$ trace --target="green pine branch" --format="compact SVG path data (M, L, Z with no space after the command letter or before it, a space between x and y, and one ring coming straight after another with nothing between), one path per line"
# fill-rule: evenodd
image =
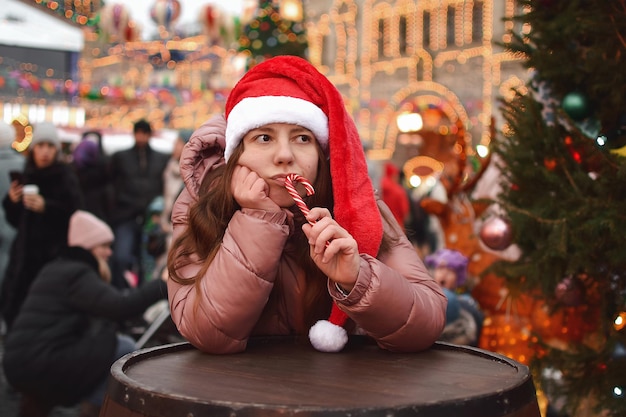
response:
M574 416L583 399L590 398L610 416L626 415L626 398L618 389L626 390L626 355L619 351L626 345L626 328L618 328L613 321L626 307L626 158L600 146L597 137L605 135L615 148L626 145L626 70L626 1L554 0L521 0L531 11L513 18L516 23L528 23L531 29L528 34L512 33L511 43L506 45L510 51L526 59L526 65L536 74L528 85L530 93L518 93L511 102L502 102L501 110L507 125L493 145L493 151L501 158L502 190L497 200L512 222L515 242L523 255L515 262L497 262L488 270L504 277L512 293L523 292L544 300L551 313L579 311L589 311L584 334L579 338L566 339L566 345L539 339L538 354L530 363L541 384L553 399L565 399L565 410ZM584 120L574 120L562 103L564 96L575 91L588 100L589 111ZM568 305L556 289L567 277L575 277L581 288L581 295ZM547 370L559 370L560 378L547 377Z

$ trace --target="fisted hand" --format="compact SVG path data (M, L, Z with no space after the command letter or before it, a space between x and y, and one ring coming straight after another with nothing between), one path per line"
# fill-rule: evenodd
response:
M360 266L360 259L357 242L350 234L333 219L328 209L317 207L310 210L307 220L315 224L303 224L303 230L308 239L310 246L310 255L315 263L328 278L342 286L345 290L350 291L356 283Z
M255 172L246 167L239 165L234 170L231 185L231 189L234 197L238 204L243 208L248 208L259 209L269 211L280 211L280 207L269 197L269 185Z

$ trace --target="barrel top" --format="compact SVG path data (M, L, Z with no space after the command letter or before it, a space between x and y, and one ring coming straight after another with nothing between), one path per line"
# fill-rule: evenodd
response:
M443 343L437 343L427 351L409 354L388 352L360 338L352 338L344 350L338 353L319 353L307 343L291 338L265 338L251 341L245 352L231 355L212 355L201 352L186 343L175 344L140 350L125 356L114 363L107 395L116 402L149 416L195 416L206 415L230 417L281 416L304 413L308 416L351 416L363 414L391 417L398 414L404 417L453 415L462 408L467 416L475 408L478 416L503 416L536 398L528 367L503 356L474 348Z

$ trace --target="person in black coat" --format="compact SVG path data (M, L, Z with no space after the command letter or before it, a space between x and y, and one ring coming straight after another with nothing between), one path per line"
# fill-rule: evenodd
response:
M116 152L111 156L111 171L115 196L111 222L115 236L112 260L113 284L121 289L128 286L124 276L125 271L136 272L141 283L142 277L140 254L142 231L148 206L155 198L163 194L163 173L169 159L169 155L154 150L149 144L152 133L152 128L146 120L139 120L134 124L133 131L135 143L132 148Z
M72 153L72 164L77 174L84 203L83 209L95 215L108 223L112 212L113 198L113 187L110 176L108 159L103 150L102 145L102 137L100 133L96 131L88 131L83 134L81 141L77 144Z
M109 226L89 212L79 210L72 215L69 226L68 239L69 247L57 258L42 269L33 283L19 315L5 341L3 367L7 381L22 394L20 408L23 415L46 416L54 406L73 406L81 402L81 416L96 415L104 398L106 382L114 360L136 349L134 339L118 333L118 323L141 314L152 304L168 296L165 280L153 280L140 287L123 292L110 285L110 272L108 261L114 236Z
M10 256L0 294L0 304L2 316L9 332L13 321L18 313L30 285L42 266L56 257L61 249L67 245L67 231L69 219L72 213L83 205L77 178L71 167L59 160L61 145L56 128L50 123L40 123L35 126L23 175L22 181L12 181L8 192L2 202L7 222L17 231L10 252Z

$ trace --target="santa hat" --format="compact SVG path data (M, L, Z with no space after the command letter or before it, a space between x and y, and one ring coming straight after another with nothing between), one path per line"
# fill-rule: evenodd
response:
M114 235L110 227L103 221L94 215L86 211L76 210L70 218L68 233L68 246L77 246L85 249L90 250L99 245L112 243L114 239Z
M293 56L280 56L265 61L255 66L235 85L226 102L225 113L227 124L225 139L225 159L228 159L245 134L252 129L271 123L291 123L307 128L315 135L329 158L333 189L335 220L351 234L358 243L359 252L376 257L382 238L382 222L367 169L366 159L355 123L346 110L342 96L335 86L311 64L304 59ZM328 321L320 321L310 329L309 336L314 347L322 351L340 351L348 339L343 327L348 316L334 303Z

